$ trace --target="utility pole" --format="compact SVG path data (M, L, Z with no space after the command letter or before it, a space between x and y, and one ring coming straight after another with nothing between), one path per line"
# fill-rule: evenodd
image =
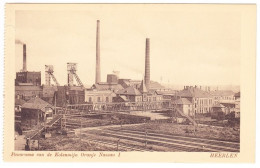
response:
M57 114L56 107L56 98L57 92L55 92L55 98L54 96L55 102L54 101L55 106L55 114Z
M82 113L84 112L80 111L80 151L82 151ZM78 110L79 110L79 109L78 108Z

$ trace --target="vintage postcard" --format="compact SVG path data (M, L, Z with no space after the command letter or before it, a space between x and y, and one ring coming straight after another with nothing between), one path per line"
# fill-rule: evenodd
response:
M255 91L256 35L256 5L252 4L137 4L6 4L5 37L5 69L4 136L4 161L12 161L96 162L216 162L226 163L255 161Z

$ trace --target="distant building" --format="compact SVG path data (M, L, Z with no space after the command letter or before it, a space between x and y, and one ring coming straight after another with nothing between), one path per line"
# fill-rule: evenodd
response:
M57 91L57 86L51 86L43 85L43 90L42 99L47 102L54 105L55 103L55 94Z
M139 102L147 102L162 101L162 95L157 92L158 91L150 90L148 91L143 81L141 81L141 84L139 88L137 89L136 87L132 86L130 86L124 89L120 90L117 93L116 91L117 96L118 97L113 100L117 101L122 101Z
M61 107L62 107L68 104L81 104L85 103L85 89L80 86L57 86L57 91L55 91L54 95L55 97L53 99L57 98L56 99L56 106ZM53 102L55 101L54 99Z
M142 102L143 97L140 91L132 86L128 87L124 89L122 89L116 92L117 96L125 96L127 100L129 100L131 102Z
M166 89L160 89L162 90L157 90L156 92L161 95L162 95L162 100L169 101L170 101L176 96L177 92L176 90Z
M66 92L69 104L81 104L85 103L85 89L79 86L69 86L71 87L66 87Z
M15 84L16 86L20 85L24 83L27 84L31 84L35 86L40 86L41 84L41 72L34 72L27 71L23 72L17 72L16 75Z
M240 92L239 92L235 94L235 118L240 118Z
M214 91L211 91L210 93L213 97L214 104L225 103L235 103L235 93L233 91L229 90L218 90Z
M184 114L189 116L193 116L194 114L192 110L192 103L186 98L180 98L178 99L173 101L173 102L179 110L181 110Z
M35 97L23 104L21 108L21 126L23 130L31 129L32 128L39 124L46 122L49 122L53 117L53 106L48 103L37 97Z
M43 91L41 86L25 85L21 86L15 86L15 98L22 99L26 101L32 99L30 98L39 97L41 98L43 94Z
M115 74L108 74L107 77L107 83L109 84L113 83L114 84L118 84L118 76Z
M113 91L107 90L85 90L85 102L91 103L108 102L112 102L114 97L116 97L116 95Z
M123 89L123 88L120 84L114 83L98 82L100 83L94 84L92 85L91 89L96 90L100 90L98 91L105 90L110 90L115 92L121 89Z
M175 98L173 99L186 98L192 103L192 109L193 109L195 114L203 114L212 112L213 100L213 99L212 95L207 92L200 89L195 86L196 87L190 86L185 86L185 88L177 93Z

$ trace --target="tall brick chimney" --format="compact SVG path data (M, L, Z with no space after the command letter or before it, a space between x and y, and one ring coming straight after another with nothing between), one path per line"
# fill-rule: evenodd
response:
M27 71L26 60L26 44L23 44L23 71Z
M150 39L148 38L146 38L146 43L145 58L145 84L148 91L150 88Z
M100 70L100 29L99 31L100 22L101 21L97 20L97 24L96 37L96 78L95 82L96 84L100 82L101 79L100 74L101 73Z

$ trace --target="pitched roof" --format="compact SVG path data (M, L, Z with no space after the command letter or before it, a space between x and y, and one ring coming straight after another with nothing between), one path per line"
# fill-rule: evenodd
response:
M107 83L97 83L99 84L95 84L91 87L94 89L101 90L119 90L124 88L119 84Z
M142 79L141 85L139 90L143 93L147 93L148 92L146 86L143 81Z
M175 100L174 103L179 104L193 104L186 98L182 98Z
M135 86L140 87L142 82L141 80L124 79L123 79L119 79L119 82L120 80L123 84L124 83L123 87ZM150 81L150 89L157 90L166 88L163 86L159 83L154 81Z
M133 87L133 86L129 86L131 87L128 87L124 89L122 89L116 92L118 93L115 94L126 95L141 95L140 91Z
M53 107L53 106L43 100L38 97L34 97L36 98L33 98L28 101L22 105L22 108L32 109L36 109L44 111L44 108L47 107Z
M176 90L158 90L157 93L163 95L175 95L176 94Z
M129 101L129 100L126 96L122 95L118 96L123 99L125 102Z
M22 99L17 99L16 97L15 101L15 105L24 105L22 104L26 103L26 101Z
M231 90L217 90L215 91L210 92L211 95L216 96L231 96L236 94Z
M193 88L189 88L182 90L176 94L178 95L176 96L183 97L192 97L205 98L212 97L212 95L207 92L202 90L198 88L192 87Z

